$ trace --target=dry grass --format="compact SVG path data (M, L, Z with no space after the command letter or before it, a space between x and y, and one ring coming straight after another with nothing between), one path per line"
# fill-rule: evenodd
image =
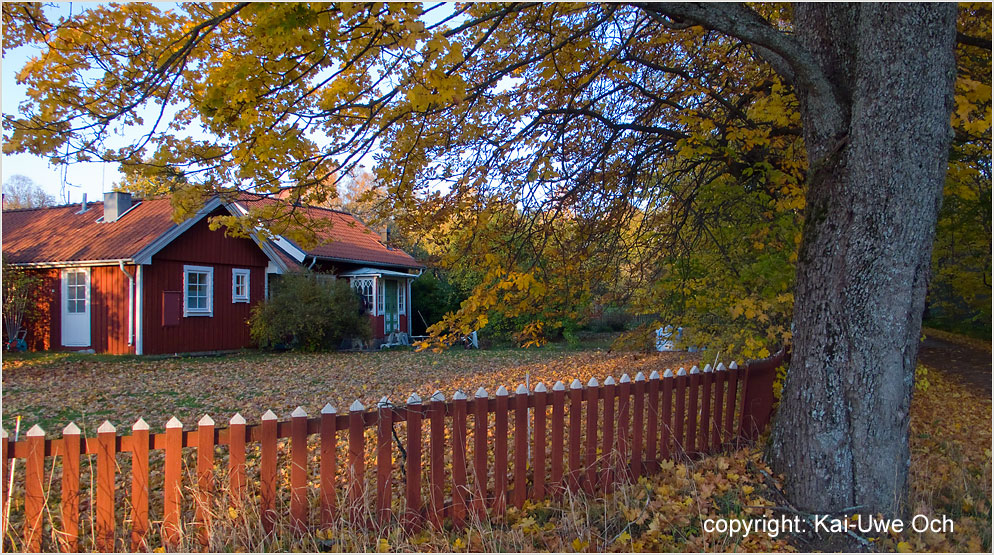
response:
M505 517L480 520L471 517L464 530L423 528L410 533L395 518L383 526L360 526L351 521L347 509L326 528L314 524L301 532L289 520L287 448L284 441L280 449L277 514L272 532L266 533L260 522L257 497L234 506L223 485L227 483L223 470L218 470L219 495L201 501L193 490L187 490L178 549L220 551L558 551L792 551L791 538L752 534L746 538L704 533L701 528L705 518L751 518L776 515L770 481L757 446L696 461L665 462L662 472L633 483L620 484L613 493L591 496L569 493L556 499L527 503L522 510L509 510ZM878 551L991 551L991 401L934 372L927 374L928 385L916 392L912 409L911 514L946 515L956 521L954 534L906 533L878 538L871 545ZM560 372L589 375L638 371L638 364L660 364L659 359L633 359L628 355L561 353L562 363L551 359L532 360L489 379L492 385L498 379L520 376L522 366L532 368L550 380ZM58 549L62 526L58 512L60 467L49 459L46 490L50 498L45 516L44 549ZM129 455L119 455L117 549L130 550ZM93 551L92 490L93 466L83 459L81 549ZM153 457L151 516L153 524L148 547L160 548L162 534L161 477ZM4 551L21 549L20 522L23 517L23 492L15 491L12 533L4 537ZM367 441L367 489L364 520L372 522L373 441ZM464 370L437 377L430 384L446 379L458 387L485 379L479 372ZM195 516L197 502L211 513L209 545L202 546ZM404 515L403 478L394 472L393 515ZM319 522L314 460L310 479L311 523ZM257 457L249 452L249 479L257 479ZM188 450L186 468L194 469L193 450ZM224 469L224 448L218 450L218 468ZM338 491L339 508L344 504L349 492ZM189 474L183 483L195 483ZM578 366L586 359L590 367ZM347 483L340 473L339 484Z

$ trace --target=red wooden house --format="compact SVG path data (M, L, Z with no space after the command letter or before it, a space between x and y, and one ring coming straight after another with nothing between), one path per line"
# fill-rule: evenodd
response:
M304 267L348 279L363 297L370 312L375 337L382 338L394 331L410 333L409 323L411 284L423 267L408 254L390 247L351 214L323 208L302 207L311 217L331 220L332 228L319 232L320 245L308 250L281 236L266 240L232 237L223 230L210 231L207 218L216 215L245 213L246 202L224 202L214 197L194 216L176 225L169 199L132 200L130 193L105 193L104 202L2 212L3 254L8 263L28 268L44 277L43 295L38 300L43 316L28 324L28 345L33 350L92 350L103 353L155 354L239 349L251 345L247 323L251 306L267 297L269 285L281 274Z

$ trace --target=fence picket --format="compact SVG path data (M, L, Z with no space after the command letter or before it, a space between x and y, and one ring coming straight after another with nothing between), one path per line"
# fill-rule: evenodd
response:
M246 420L237 412L229 421L228 439L229 451L229 472L231 504L240 507L245 498L246 476L245 458L246 454Z
M452 475L453 479L452 498L452 520L455 527L459 529L464 528L466 513L466 448L467 418L467 396L461 391L457 391L453 397L453 429L452 433L453 443L453 468Z
M430 463L429 490L431 507L429 513L429 520L436 529L441 529L443 523L444 513L445 467L444 461L445 445L445 418L446 406L444 396L440 391L436 391L431 397L430 420Z
M534 435L532 443L532 452L534 453L532 499L539 500L545 498L546 466L546 402L547 390L544 384L540 382L535 388Z
M148 424L140 417L132 427L131 453L132 457L132 518L131 551L136 552L149 550L146 540L149 528L149 428ZM64 465L63 472L69 472ZM78 447L78 430L76 439ZM78 481L78 471L76 475Z
M10 482L8 472L11 472L11 465L8 464L9 454L8 450L12 447L9 444L8 433L6 429L0 428L0 512L0 541L6 537L7 529L7 513L6 508L8 504L7 500L10 493L8 490Z
M613 376L607 376L602 387L603 395L602 449L601 449L603 460L599 462L603 468L599 474L600 482L604 487L605 492L610 491L614 481L614 470L616 463L612 454L616 452L617 444L615 437L615 399L617 391L617 387Z
M710 426L711 402L713 374L710 364L706 364L703 370L702 379L702 387L703 391L700 415L701 420L698 447L698 451L706 454L709 450L709 442L711 433Z
M72 422L63 429L63 450L61 454L62 465L61 510L62 529L60 536L60 549L65 552L79 552L78 538L79 526L79 506L81 437L81 430ZM145 505L147 514L147 489ZM147 463L145 473L147 477Z
M616 480L627 479L628 471L630 422L630 410L631 378L626 372L622 377L617 388L619 394L618 399L618 412L616 436L616 448L614 469L616 473L611 481L612 487Z
M97 493L96 530L97 550L105 552L115 552L115 484L117 464L116 459L116 429L109 421L105 421L97 430Z
M647 472L652 473L656 472L659 468L658 463L659 458L657 450L659 446L659 416L660 418L659 396L660 376L657 370L653 370L649 376L648 387L648 411L646 444Z
M685 452L689 455L696 452L696 442L698 423L698 401L700 385L700 370L696 365L691 368L689 379L689 399L687 409L686 439L685 444Z
M376 462L377 466L376 475L377 487L376 492L376 508L378 524L382 527L386 526L390 521L391 489L390 481L392 470L392 412L393 408L388 398L384 396L378 404L377 449Z
M475 392L473 404L474 430L473 466L474 482L474 493L471 503L474 512L478 518L482 520L486 518L486 502L488 490L487 440L488 426L488 392L481 387Z
M644 414L645 410L644 405L645 399L646 379L643 373L639 372L636 377L634 387L634 395L632 427L633 435L631 466L632 474L636 480L642 475L643 467L644 424L645 420Z
M213 476L215 440L214 435L214 420L207 414L198 422L197 461L197 482L198 486L196 499L196 518L199 528L199 537L201 545L206 549L209 544L210 512L209 505L213 491Z
M167 550L174 550L178 547L180 534L182 451L182 441L183 425L177 418L173 417L165 424L165 450L163 498L164 502L163 538Z
M724 386L727 378L727 373L723 364L719 363L715 369L713 376L714 380L713 407L712 423L711 446L712 450L719 450L721 446L722 415L723 413Z
M685 448L686 444L684 432L684 428L686 417L686 397L688 377L685 368L680 368L677 372L674 385L674 392L676 397L674 418L675 422L674 437L674 455L680 454L681 455L686 452Z
M581 417L583 386L577 378L570 385L570 413L569 420L570 424L569 443L569 481L568 486L571 492L579 491L580 485L581 461Z
M585 490L588 494L593 494L597 483L597 455L596 450L598 423L598 400L600 388L596 379L591 377L586 390L587 409L586 449L585 453L586 477L583 485Z
M494 507L496 515L503 515L507 505L508 481L508 418L509 394L507 389L502 385L496 391L495 432L495 470L495 492Z
M25 499L24 503L25 513L24 542L25 552L40 552L42 544L43 509L45 504L44 485L45 432L39 425L35 425L26 432L26 440L28 448L28 455L25 462ZM103 537L102 530L99 526L104 523L98 520L98 540ZM98 486L102 486L104 482L98 482ZM105 507L98 505L98 510ZM98 492L98 503L101 498Z
M309 508L307 496L308 458L307 434L308 416L302 407L298 406L291 414L291 470L290 474L291 482L290 508L291 522L294 528L299 531L305 530L308 524L308 516Z
M738 386L739 370L737 365L733 360L728 367L728 385L726 389L725 418L725 442L731 442L737 440L737 431L735 427L736 402L738 390Z
M348 490L349 494L349 515L353 524L357 525L362 522L364 514L365 480L364 445L364 433L363 412L366 408L356 399L349 408L349 438L348 442L349 456Z
M413 392L407 401L407 428L406 491L406 510L405 527L409 533L420 527L422 511L421 482L422 474L422 425L421 398Z
M517 387L514 401L515 409L515 421L514 440L515 444L514 457L514 476L513 505L519 509L523 507L527 492L527 482L528 446L529 442L528 431L528 409L529 391L523 383Z
M267 534L273 531L277 515L275 506L277 475L278 425L276 413L268 409L261 418L260 475L260 509L263 527Z
M320 427L320 500L321 525L326 527L331 525L335 516L336 500L335 483L337 459L337 437L336 428L337 410L328 402L321 410Z
M661 452L660 456L660 460L669 460L671 453L671 447L673 432L672 403L675 378L671 369L666 369L661 381L662 391L661 426L662 439L660 445Z
M551 461L551 481L553 488L553 493L558 496L561 492L563 476L563 462L565 418L564 408L565 386L562 381L558 381L553 385L552 401L553 401L551 434L552 438Z

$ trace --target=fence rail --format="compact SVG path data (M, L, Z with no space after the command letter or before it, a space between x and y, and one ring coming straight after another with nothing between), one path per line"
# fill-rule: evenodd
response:
M5 430L2 440L2 507L8 507L8 472L13 459L23 459L23 478L14 487L14 495L23 494L22 518L4 520L4 542L11 533L22 539L24 551L80 550L81 497L81 456L92 455L96 460L88 511L96 550L149 550L151 493L161 502L161 540L167 549L179 546L184 510L194 506L193 520L204 547L209 541L211 515L205 502L226 485L231 504L257 494L263 527L270 532L282 508L276 504L281 469L289 468L289 517L300 531L342 517L357 525L386 525L395 519L411 530L425 525L440 526L446 518L459 528L471 517L501 516L509 504L520 508L526 500L561 495L565 489L592 493L610 490L616 482L659 471L661 460L713 452L739 440L755 438L767 425L772 414L774 373L785 357L782 351L769 359L725 367L658 372L615 380L557 383L550 390L540 383L531 391L521 385L512 396L502 385L491 398L481 387L471 398L458 390L449 402L437 391L426 403L413 394L404 406L392 406L385 398L371 411L356 401L344 415L329 404L314 418L298 407L285 422L268 410L257 424L249 424L238 413L221 429L206 415L194 430L186 430L175 417L166 422L164 433L152 434L142 418L132 426L131 435L120 435L108 421L98 428L96 437L82 437L79 428L70 423L59 439L47 439L39 426L32 427L22 441L10 442ZM118 500L119 454L130 454L130 497L126 514ZM59 505L54 508L45 493L47 457L51 481L56 458L62 463ZM59 515L59 533L44 533L44 508ZM161 486L150 485L150 452L162 474ZM227 468L217 468L216 455L227 449ZM247 455L250 451L256 480L249 482ZM468 450L469 418L472 422L473 452ZM131 526L126 535L117 533L118 523ZM366 469L367 447L375 464Z

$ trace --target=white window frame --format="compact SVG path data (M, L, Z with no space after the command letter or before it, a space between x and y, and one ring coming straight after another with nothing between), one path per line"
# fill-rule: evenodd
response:
M75 314L88 313L90 308L91 301L90 294L90 269L85 267L78 268L68 268L62 271L61 280L63 284L63 294L65 298L66 306L66 313L71 314ZM76 284L75 287L82 287L83 291L83 296L82 300L84 304L84 310L80 311L72 312L68 310L69 296L69 286L67 278L69 273L83 273L85 276L85 283L82 285Z
M381 315L385 314L385 281L382 277L376 280L378 283L377 287L376 310L375 315Z
M406 291L407 285L406 280L397 280L398 284L397 286L398 296L398 315L407 315L406 306Z
M195 317L200 316L213 317L213 302L214 292L213 288L214 280L214 267L184 265L183 284L183 303L184 317ZM206 309L191 309L188 305L188 289L189 277L190 273L207 274L207 305Z
M374 292L374 284L375 280L372 278L361 277L359 278L352 278L351 286L355 290L363 297L365 304L367 297L370 302L366 303L365 309L372 313L374 312L375 297ZM367 286L368 288L368 296L367 294Z
M232 269L232 303L246 303L250 302L250 269L236 269ZM237 295L237 280L238 276L244 276L244 295Z

